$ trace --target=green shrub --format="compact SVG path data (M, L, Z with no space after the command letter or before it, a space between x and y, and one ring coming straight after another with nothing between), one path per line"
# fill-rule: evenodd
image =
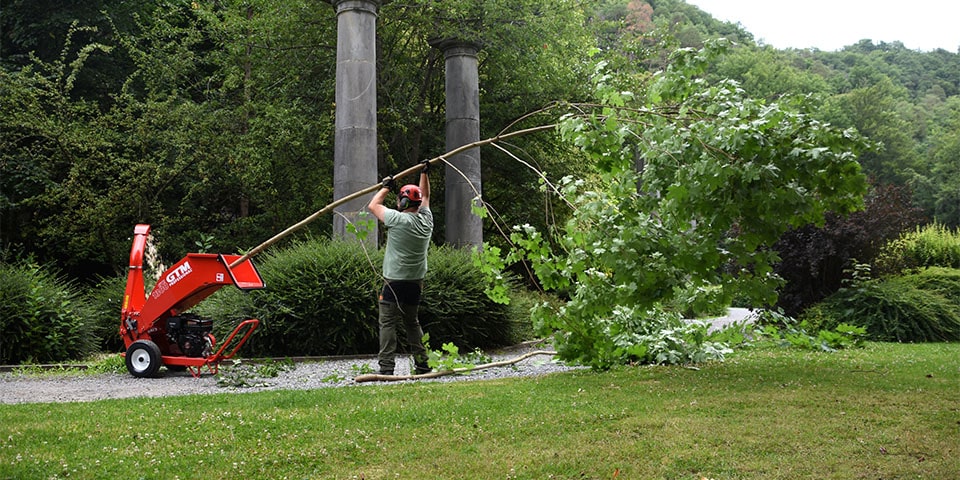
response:
M960 289L960 272L938 269L898 277L864 282L853 287L842 289L804 313L802 319L819 329L832 330L842 323L865 327L870 340L906 342L955 341L960 340L960 306L956 294Z
M375 353L378 349L378 299L381 287L382 250L365 250L358 243L310 240L257 257L255 262L267 285L266 289L245 293L233 288L225 288L196 307L199 314L215 319L215 334L219 340L244 318L258 318L262 323L242 352L248 356L282 356ZM473 266L468 253L448 248L431 248L420 321L436 346L451 341L465 350L505 345L514 340L515 309L492 302L484 293L485 284L481 272Z
M770 316L775 318L779 315L780 321L769 323L754 331L754 335L779 341L782 345L809 350L830 352L842 349L863 347L868 335L865 327L839 323L834 330L823 330L815 331L809 319L797 323L793 318L775 314ZM822 316L815 319L822 320Z
M200 305L200 314L227 321L214 322L218 329L216 337L220 338L239 321L248 318L258 318L262 323L244 349L245 355L280 356L344 354L374 351L377 344L377 298L379 285L373 267L381 263L379 251L371 250L369 260L359 244L313 240L298 243L287 248L270 252L256 259L256 264L266 284L266 288L244 293L235 288L225 288Z
M535 331L531 315L532 310L538 305L547 302L559 302L558 298L552 295L525 288L521 285L515 285L510 291L509 295L510 301L508 305L510 318L512 325L512 333L511 344L514 344L539 338Z
M483 292L487 286L483 272L473 264L470 252L446 247L431 249L429 261L429 269L425 282L423 301L420 312L420 320L425 332L429 333L435 347L451 341L463 350L509 345L514 341L514 324L511 307L493 301ZM524 318L529 318L528 311Z
M936 293L955 304L958 311L960 311L960 269L936 267L926 268L907 276L892 279L889 281L907 283L923 290Z
M0 364L17 364L30 361L44 363L59 362L78 359L94 352L96 348L96 338L86 320L90 313L85 307L78 289L72 284L51 273L50 269L27 263L8 264L0 262Z
M939 224L933 223L904 234L884 246L874 262L878 274L895 274L911 269L925 267L937 267L960 268L960 231Z
M125 344L119 334L119 330L122 302L125 290L126 277L103 277L86 293L85 298L89 305L90 315L88 322L91 328L91 332L94 336L98 350L113 353L124 351Z

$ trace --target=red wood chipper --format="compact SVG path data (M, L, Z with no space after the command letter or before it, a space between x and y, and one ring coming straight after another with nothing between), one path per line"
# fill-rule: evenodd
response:
M241 321L218 348L212 332L212 321L185 312L226 285L234 285L242 290L263 289L265 284L249 257L239 262L240 255L191 253L161 274L150 295L146 295L143 267L144 256L151 225L139 224L135 228L119 332L125 343L125 363L129 372L136 377L154 377L162 364L171 370L189 370L198 377L205 366L213 373L217 373L220 362L233 357L260 324L258 319L248 319Z

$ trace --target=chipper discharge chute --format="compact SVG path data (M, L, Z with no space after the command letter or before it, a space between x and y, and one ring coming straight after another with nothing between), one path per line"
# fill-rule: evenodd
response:
M246 319L239 323L218 348L212 332L212 321L185 312L224 286L233 285L243 290L262 289L265 283L250 259L238 262L240 255L190 253L161 275L149 296L146 295L143 270L143 260L151 225L139 224L135 228L119 332L126 346L125 363L130 373L137 377L153 377L163 364L172 370L189 370L197 377L205 366L215 374L221 361L232 358L259 325L258 319Z

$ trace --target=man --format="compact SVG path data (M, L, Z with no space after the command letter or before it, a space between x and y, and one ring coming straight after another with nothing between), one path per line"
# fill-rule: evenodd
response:
M380 296L379 331L380 340L379 363L380 374L393 376L398 340L398 328L403 328L407 346L412 350L416 374L429 373L426 349L422 342L423 333L418 318L418 313L424 277L427 270L427 252L431 239L434 221L429 205L430 189L428 173L430 162L425 160L419 177L419 185L404 185L399 192L396 211L383 206L384 200L395 184L392 177L385 178L380 189L369 202L367 209L386 226L387 237L383 265L384 286Z

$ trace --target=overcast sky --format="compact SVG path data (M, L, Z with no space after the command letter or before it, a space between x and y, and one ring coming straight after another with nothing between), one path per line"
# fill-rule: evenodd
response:
M899 41L912 50L930 51L939 48L956 53L960 48L960 0L915 0L909 1L867 0L685 0L720 20L739 23L759 41L779 49L792 48L817 48L824 51L835 51L869 38L875 43Z

